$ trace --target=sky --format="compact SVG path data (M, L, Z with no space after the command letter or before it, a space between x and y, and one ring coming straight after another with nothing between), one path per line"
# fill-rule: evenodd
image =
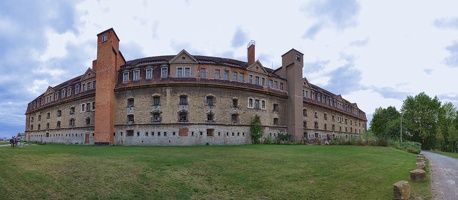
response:
M222 1L200 0L171 0L167 1L147 0L45 0L41 1L21 0L1 0L0 8L0 138L9 137L25 131L25 113L28 103L51 87L84 73L96 57L96 34L113 27L120 39L120 49L126 60L163 55L175 55L184 49L193 55L223 57L246 61L247 45L251 40L256 40L256 58L266 67L275 69L281 66L281 55L293 48L304 54L303 76L310 82L354 102L366 113L369 121L376 108L394 106L399 109L406 98L424 92L431 97L437 96L442 103L450 102L458 106L458 11L458 1L451 0L431 1L405 0L364 1L352 0L294 0L282 1L240 0Z

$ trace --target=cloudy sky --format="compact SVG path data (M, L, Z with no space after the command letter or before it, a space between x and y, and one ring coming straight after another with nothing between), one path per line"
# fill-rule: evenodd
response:
M26 104L45 91L48 86L53 86L84 73L96 57L96 35L109 28L114 28L121 41L120 48L127 60L156 55L175 55L183 49L194 55L203 55L232 58L246 61L246 44L251 40L256 40L256 57L263 65L274 69L280 67L282 54L293 48L304 53L305 68L302 73L309 81L358 104L367 114L370 120L376 107L395 106L399 109L407 96L424 92L430 96L436 96L443 102L451 102L458 106L458 1L451 0L431 1L406 0L400 1L391 0L377 1L339 0L240 1L182 0L159 1L141 0L118 1L108 0L67 1L55 0L41 1L19 0L1 0L0 8L0 137L8 137L24 131Z

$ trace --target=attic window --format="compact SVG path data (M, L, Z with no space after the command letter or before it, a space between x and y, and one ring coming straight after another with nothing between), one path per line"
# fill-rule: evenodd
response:
M300 56L298 55L300 54L296 54L296 60L299 61L301 60Z
M185 60L185 57L183 55L182 60Z
M106 42L108 39L108 35L103 35L102 38L102 42Z

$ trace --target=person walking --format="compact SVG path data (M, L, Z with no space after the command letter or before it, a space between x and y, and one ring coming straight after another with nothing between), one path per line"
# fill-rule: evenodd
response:
M23 148L23 141L22 137L20 137L19 142L19 148Z
M16 138L15 136L14 143L14 148L17 148L18 140L17 136Z
M11 148L14 148L14 138L13 136L10 140L10 144Z

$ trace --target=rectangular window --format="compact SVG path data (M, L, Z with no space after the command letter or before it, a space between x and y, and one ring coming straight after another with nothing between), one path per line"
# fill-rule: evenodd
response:
M274 81L274 89L278 89L278 82L276 81Z
M260 105L259 100L256 99L255 102L254 107L255 109L259 109L260 108L259 105L259 103Z
M81 111L84 112L85 110L85 104L82 104L81 107Z
M87 83L88 89L88 90L92 89L92 83L90 82Z
M123 82L128 82L129 80L129 72L124 72L123 75Z
M95 90L96 86L96 81L94 79L93 83L93 87Z
M233 108L237 108L238 106L238 99L233 99L232 102L232 106Z
M192 75L190 74L191 72L189 67L184 68L185 71L184 76L185 77L189 77Z
M80 91L80 85L78 84L76 85L75 86L75 94L78 94Z
M83 83L82 87L82 91L85 92L86 90L86 84Z
M200 77L202 78L206 78L206 69L205 68L201 68L200 71Z
M237 72L233 72L233 76L232 80L235 81L237 81Z
M207 96L206 101L207 106L213 106L214 104L214 97L210 96Z
M267 101L263 100L261 102L261 108L264 109L266 108L266 102Z
M102 38L102 42L106 42L108 39L108 35L103 35Z
M58 91L55 95L55 100L57 101L59 99L59 95Z
M187 101L187 96L180 96L180 103L179 101L180 105L187 105L188 104Z
M278 112L279 111L279 107L278 104L273 104L273 110L274 112Z
M217 69L215 71L215 79L220 79L220 71L221 70Z
M262 86L265 86L265 80L266 80L263 76L261 83Z
M67 90L67 96L71 96L72 92L72 88L70 86Z
M258 85L260 84L260 77L259 76L255 76L255 84Z
M233 124L238 123L238 115L236 114L232 114L231 117L232 124L233 123L235 123Z
M153 116L153 122L160 122L161 120L160 113L154 113Z
M240 73L239 76L239 82L244 82L244 73Z
M66 91L64 88L61 92L61 98L64 98L66 95Z
M182 73L183 75L183 71L182 67L178 67L177 70L177 77L182 77L183 76Z
M269 88L273 88L273 81L271 80L269 80Z
M252 81L253 77L254 76L250 75L249 74L248 83L252 84L253 83L253 79Z
M280 90L284 90L284 84L282 83L280 83Z
M129 98L127 101L127 107L134 107L134 99L133 98Z
M278 125L279 123L278 122L278 118L274 118L273 121L273 125Z
M248 103L248 108L253 108L253 99L249 98Z
M136 81L140 80L140 70L134 70L133 73L133 80ZM88 82L88 86L89 88L89 84Z
M148 68L147 70L146 68L146 79L152 79L152 76L153 72L152 68Z
M168 76L168 68L166 67L162 67L161 70L161 77L163 78L167 78Z
M187 114L186 112L180 112L179 115L179 122L187 122L188 121Z
M225 70L224 73L224 80L229 80L229 71Z
M127 118L128 122L133 123L134 121L134 115L127 115Z
M160 97L159 96L155 96L154 98L153 96L153 105L155 106L159 106L160 104Z

